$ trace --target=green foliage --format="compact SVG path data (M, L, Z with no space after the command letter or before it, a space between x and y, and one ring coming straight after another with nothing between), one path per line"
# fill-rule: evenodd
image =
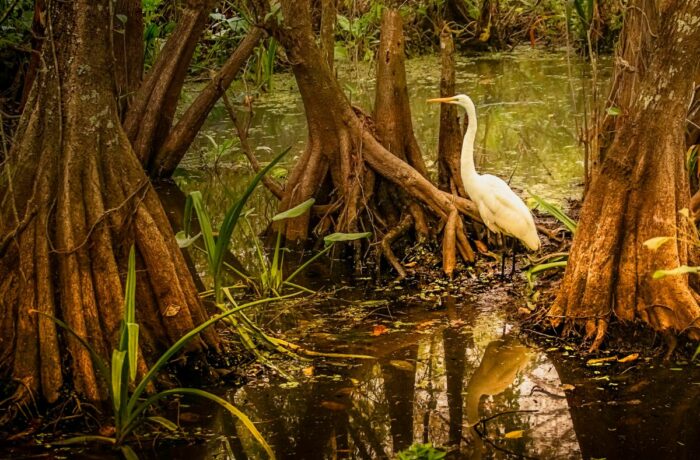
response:
M191 223L192 211L196 212L201 230L201 235L204 241L208 269L214 284L213 288L216 305L224 304L223 278L224 255L229 251L232 235L247 201L261 180L286 154L290 149L288 148L275 158L255 175L241 197L228 209L218 230L215 234L210 217L204 206L202 195L197 191L191 193L187 198L183 226L184 230L179 235L179 241L192 240Z
M138 341L139 327L136 322L135 293L136 277L135 252L133 246L130 251L127 276L124 297L125 301L123 318L121 322L118 346L113 350L110 367L94 349L67 324L55 317L41 313L51 319L76 339L88 350L99 373L108 383L109 396L112 402L115 432L114 437L96 436L78 436L61 441L55 444L65 445L89 442L101 442L119 446L126 459L138 458L131 448L124 444L127 437L144 422L148 421L156 423L170 430L178 429L174 423L162 417L156 416L146 417L147 410L165 398L172 395L193 395L214 401L240 420L263 447L270 457L274 459L274 453L247 416L234 406L217 396L202 390L190 388L179 388L162 391L151 396L144 401L141 396L149 384L153 384L156 376L184 346L205 329L215 323L251 306L273 301L279 298L266 299L248 303L226 311L212 317L183 336L161 355L136 386L133 392L129 392L130 385L135 384L138 365Z
M440 460L445 458L447 453L445 451L435 448L431 443L423 444L416 443L409 448L401 452L399 452L397 456L398 460Z
M565 213L562 209L538 196L531 192L528 192L539 208L556 218L560 222L573 234L576 234L577 223Z
M250 224L247 220L250 236L256 247L256 251L261 269L257 278L259 286L258 290L260 295L267 295L271 293L280 294L285 285L291 287L308 291L308 289L293 283L292 280L306 269L313 262L330 251L335 243L352 241L369 237L372 233L335 233L324 237L324 249L299 266L292 274L285 278L283 272L283 264L284 254L287 250L281 247L281 242L284 225L280 224L277 234L276 242L271 262L263 252L261 243L254 233ZM286 220L302 216L309 211L316 201L312 198L288 210L274 216L271 221L282 223Z

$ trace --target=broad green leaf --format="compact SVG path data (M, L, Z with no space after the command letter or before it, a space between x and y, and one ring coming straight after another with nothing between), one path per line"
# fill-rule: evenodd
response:
M171 421L166 418L159 416L151 416L146 418L148 419L148 420L155 423L159 424L165 428L170 431L177 431L178 427L175 423Z
M137 371L137 357L138 353L139 331L139 325L136 323L127 323L128 343L128 354L129 376L132 382L135 380Z
M304 214L312 207L315 202L315 198L311 198L296 206L283 212L279 213L272 218L272 221L278 221L298 217Z
M675 237L654 237L643 242L644 246L651 250L657 250L666 243L670 241L675 240Z
M326 236L324 239L325 244L327 245L335 243L340 242L352 241L364 238L368 238L372 236L372 232L365 232L363 233L334 233Z
M133 244L130 249L128 263L128 268L125 292L125 317L124 319L125 323L135 323L135 298L136 278L135 255L135 249Z
M121 400L121 392L123 383L122 380L122 375L124 363L127 355L126 352L114 349L112 354L111 373L111 383L113 395L113 402L116 412L120 409L122 401Z
M611 116L618 116L622 113L621 112L620 108L612 106L606 109L606 113Z
M687 274L692 273L700 273L700 266L687 266L683 265L673 269L667 270L657 270L653 275L653 279L659 279L668 276L675 276Z

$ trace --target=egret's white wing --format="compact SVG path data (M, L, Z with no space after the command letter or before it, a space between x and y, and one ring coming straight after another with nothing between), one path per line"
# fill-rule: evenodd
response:
M479 192L478 203L479 211L486 225L493 231L498 231L517 238L523 241L530 247L536 249L539 245L533 217L528 207L519 196L515 194L503 180L493 175L481 175L479 179Z

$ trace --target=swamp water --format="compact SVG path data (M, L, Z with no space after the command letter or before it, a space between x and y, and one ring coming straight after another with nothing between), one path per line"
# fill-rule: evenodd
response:
M295 381L255 376L243 387L213 389L247 413L281 459L357 459L390 458L415 443L459 446L448 458L633 459L700 459L700 371L696 365L682 362L662 366L658 359L642 356L631 362L588 362L554 339L545 347L531 345L503 312L507 304L522 302L509 285L492 279L474 280L444 296L445 280L435 280L418 295L407 295L390 283L388 292L372 286L354 287L351 276L306 273L309 286L334 288L331 298L301 307L292 305L259 318L273 332L316 351L375 355L376 360L317 359L286 370L294 375ZM472 95L479 109L478 170L512 178L514 188L531 191L559 203L579 195L583 164L582 148L577 143L577 128L583 119L580 77L586 66L576 64L568 71L565 56L529 52L458 60L458 90ZM135 446L141 458L182 459L264 459L264 453L242 426L214 405L185 400L171 411L186 431L198 434L195 442L156 443L148 439ZM202 190L213 215L222 214L225 205L243 189L249 169L236 151L230 124L219 110L177 174L177 182L185 191ZM263 160L291 145L290 157L276 173L283 176L304 144L306 135L303 108L290 78L277 75L272 92L257 99L250 140ZM409 60L407 69L416 134L429 162L434 163L439 108L423 101L438 94L439 68L436 57ZM372 82L356 79L352 68L345 77L346 88L363 107L371 107ZM31 458L105 458L109 453L92 449L32 451ZM274 201L262 190L249 202L259 216L251 218L258 229L275 210ZM254 248L239 244L242 262L252 264ZM11 455L17 459L29 451L19 450Z

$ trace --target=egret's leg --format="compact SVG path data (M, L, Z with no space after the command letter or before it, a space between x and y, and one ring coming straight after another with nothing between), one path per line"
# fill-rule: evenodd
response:
M502 247L501 252L501 262L500 279L503 280L505 279L505 274L504 276L505 268L505 262L507 254L507 249L504 247Z
M517 240L513 239L511 251L512 253L512 266L510 276L511 280L513 277L515 272L516 260L516 251L518 244Z

